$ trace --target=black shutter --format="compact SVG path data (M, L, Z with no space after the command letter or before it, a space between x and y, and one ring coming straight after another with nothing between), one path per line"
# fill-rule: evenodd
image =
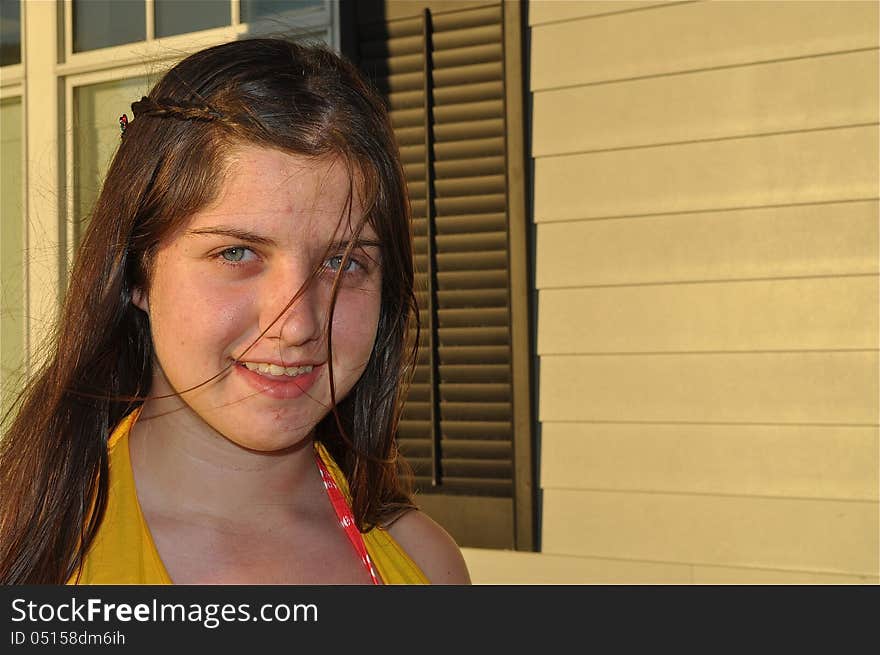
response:
M460 545L505 548L515 547L514 425L510 289L508 187L505 129L504 6L500 3L444 13L442 2L424 3L413 16L391 20L361 9L356 28L360 66L386 97L404 164L413 212L415 258L422 333L419 362L399 433L401 450L415 470L419 505L452 533ZM527 388L521 401L529 403Z

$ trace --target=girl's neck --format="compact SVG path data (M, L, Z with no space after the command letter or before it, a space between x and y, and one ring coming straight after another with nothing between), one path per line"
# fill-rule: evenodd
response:
M147 400L130 434L130 455L140 502L144 507L161 507L165 511L180 515L197 514L204 520L215 519L219 522L246 524L308 511L323 491L315 461L311 435L287 449L273 452L259 452L244 448L224 437L177 399Z

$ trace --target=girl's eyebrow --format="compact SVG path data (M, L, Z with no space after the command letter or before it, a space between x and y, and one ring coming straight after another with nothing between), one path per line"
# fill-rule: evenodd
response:
M268 237L234 227L222 226L211 226L208 227L192 229L187 231L186 235L214 235L230 237L237 240L244 241L265 246L275 246L276 242L272 239Z
M266 246L277 246L276 242L272 238L254 233L246 230L229 226L211 226L207 227L191 229L186 232L186 235L215 235L228 237L238 240ZM370 247L381 247L381 242L374 239L359 239L355 241L355 247L363 248ZM330 246L331 249L338 250L345 250L351 241L346 239L333 242Z
M354 242L354 247L359 248L376 247L381 249L381 242L373 239L359 239ZM345 250L348 246L351 240L340 240L332 243L330 247L333 250Z

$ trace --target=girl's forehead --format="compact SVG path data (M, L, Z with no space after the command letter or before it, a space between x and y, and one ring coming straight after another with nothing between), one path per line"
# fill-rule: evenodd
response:
M358 199L358 174L350 168L342 158L337 156L312 157L255 146L238 146L233 149L227 158L219 201L240 199L263 202L295 201L300 203L317 202L328 204L346 202L349 196Z
M364 217L359 191L358 176L341 157L309 157L256 146L238 146L230 152L217 199L189 218L184 229L188 232L218 225L249 231L267 231L281 234L290 231L300 235L306 230L328 238L331 232L336 239L343 239L357 230ZM375 232L368 220L363 227L363 238L375 239Z

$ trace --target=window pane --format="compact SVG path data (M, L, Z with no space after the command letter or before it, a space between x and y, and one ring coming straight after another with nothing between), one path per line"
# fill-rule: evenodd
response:
M0 0L0 66L21 63L21 19L20 0Z
M141 41L146 38L145 25L145 0L73 0L73 50L76 52Z
M22 176L22 105L20 97L0 102L0 195L0 301L0 416L4 415L18 389L24 372L25 326L24 303L24 249L25 245Z
M257 19L292 10L304 9L320 7L324 4L323 0L241 0L240 11L240 20L243 22L249 22Z
M155 0L155 31L157 38L229 25L231 21L230 0Z
M149 81L146 76L79 87L74 90L74 203L75 207L74 224L74 247L78 245L84 221L89 217L101 187L108 165L120 142L119 116L125 112L132 121L131 103L141 98L148 90Z

